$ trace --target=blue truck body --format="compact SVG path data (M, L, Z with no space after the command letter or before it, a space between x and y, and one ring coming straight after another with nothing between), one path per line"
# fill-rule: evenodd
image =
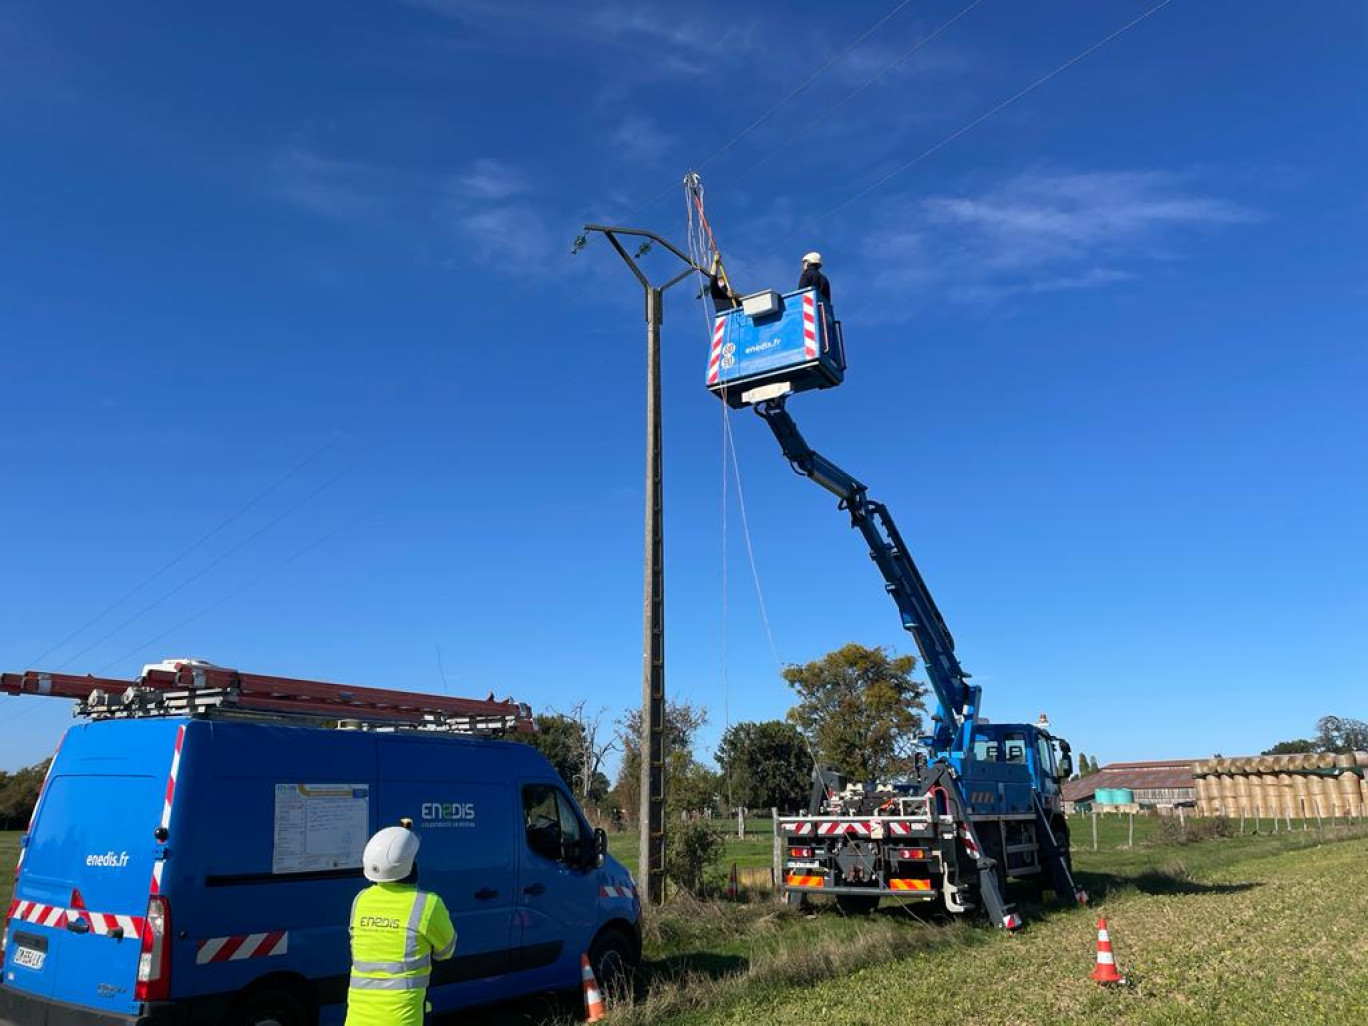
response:
M349 964L348 920L352 899L363 888L360 855L370 833L408 816L421 834L420 885L445 899L459 934L455 958L435 965L429 1000L438 1012L578 985L581 956L611 935L632 958L639 954L639 903L630 873L610 856L587 860L573 855L593 833L551 764L527 744L410 732L379 732L181 718L149 718L73 725L62 742L23 845L4 949L0 1022L23 1026L35 1023L235 1023L254 993L285 989L323 1023L342 1021ZM138 985L139 960L147 956L151 898L159 898L165 937L164 976L151 993ZM550 809L563 858L532 844L533 805L543 827Z
M786 294L768 293L767 312L753 316L742 307L717 312L710 352L707 383L710 390L736 409L746 404L741 395L748 389L784 381L792 393L835 386L843 380L846 364L840 325L832 316L830 305L813 289L801 289Z

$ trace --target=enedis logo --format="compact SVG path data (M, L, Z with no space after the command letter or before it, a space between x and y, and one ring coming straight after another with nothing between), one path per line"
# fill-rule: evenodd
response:
M122 868L128 864L129 856L127 852L123 851L116 854L111 850L102 855L91 854L86 856L85 865L89 867L105 867Z
M398 919L387 917L365 915L360 917L357 925L362 928L399 929L400 925Z
M422 828L475 827L476 807L474 803L466 802L442 803L435 802L421 804Z

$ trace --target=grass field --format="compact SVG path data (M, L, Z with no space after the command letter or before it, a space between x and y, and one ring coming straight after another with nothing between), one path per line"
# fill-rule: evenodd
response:
M634 1004L621 1002L609 1013L613 1026L763 1025L816 1020L859 1026L911 1019L926 1024L1041 1026L1104 1023L1126 1026L1183 1026L1189 1024L1337 1024L1364 1021L1368 1011L1368 887L1368 838L1361 828L1267 832L1182 844L1162 843L1151 837L1155 821L1136 818L1134 848L1126 847L1126 820L1099 819L1098 850L1092 851L1091 824L1085 818L1072 823L1076 873L1094 899L1089 909L1041 907L1025 891L1014 894L1029 926L1015 937L976 924L889 907L868 918L845 918L826 908L797 913L762 900L749 904L680 902L647 919L646 956ZM567 1023L575 1005L534 999L453 1019L480 1026ZM1108 917L1120 968L1130 982L1125 988L1103 989L1091 981L1097 915ZM727 861L768 866L770 837L759 834L729 841ZM0 833L0 866L10 866L17 852L18 833ZM617 835L612 850L634 864L636 835ZM9 872L0 871L5 905L9 898Z
M965 1024L1179 1026L1183 1024L1336 1024L1362 1021L1368 1012L1368 888L1363 887L1368 843L1361 831L1331 830L1269 834L1174 845L1142 842L1138 818L1135 849L1124 849L1125 821L1099 822L1099 850L1091 852L1091 831L1075 831L1077 877L1095 899L1089 909L1043 909L1016 895L1030 925L1016 937L975 925L918 920L891 908L855 926L828 911L789 924L760 920L739 960L723 975L712 969L717 953L734 953L735 942L701 946L701 960L687 977L688 956L667 949L655 957L672 968L655 976L642 1005L614 1010L612 1020L621 1026L731 1024L758 1026L814 1020L879 1025L900 1017L896 1009L917 1009L917 1022ZM1091 982L1097 915L1107 915L1119 964L1131 985L1110 991Z

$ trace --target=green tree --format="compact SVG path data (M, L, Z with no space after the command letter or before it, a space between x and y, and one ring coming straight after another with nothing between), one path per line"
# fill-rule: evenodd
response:
M585 704L581 702L572 707L568 715L552 711L533 717L538 730L533 734L515 734L514 739L538 748L549 760L570 789L582 802L599 803L607 794L611 786L599 767L608 753L617 748L617 741L610 737L604 739L601 727L602 712L592 716L586 713Z
M537 732L532 734L513 734L513 738L537 749L548 759L573 793L580 793L579 779L581 768L583 737L579 724L569 717L558 713L547 713L534 716Z
M1302 754L1317 752L1316 742L1308 739L1295 739L1277 743L1270 748L1263 751L1261 755Z
M916 660L912 655L893 656L883 647L867 648L853 642L810 663L785 667L782 675L798 695L799 703L789 711L788 720L813 741L821 760L853 780L872 781L885 780L911 770L914 745L920 731L925 687L911 678Z
M686 703L674 703L667 700L663 735L665 763L667 809L676 814L682 809L689 811L687 804L697 799L698 791L693 785L697 780L694 769L693 744L696 733L707 721L706 709ZM619 721L617 738L623 753L613 795L628 819L634 821L638 818L640 803L640 743L641 709L633 708ZM679 791L675 784L684 784L683 790Z
M1281 754L1329 753L1339 754L1368 750L1368 723L1357 719L1328 715L1320 718L1316 724L1316 736L1312 739L1294 739L1280 742L1261 753L1266 755Z
M732 725L723 734L714 757L722 770L722 789L732 803L750 808L791 810L802 807L807 798L811 783L812 760L802 735L792 723L773 720L761 722L742 722Z
M1368 750L1368 724L1360 720L1329 715L1321 718L1317 723L1317 744L1320 751L1330 753L1349 753L1362 750Z
M26 767L11 774L0 772L0 829L25 829L30 819L50 763L50 759L41 763Z

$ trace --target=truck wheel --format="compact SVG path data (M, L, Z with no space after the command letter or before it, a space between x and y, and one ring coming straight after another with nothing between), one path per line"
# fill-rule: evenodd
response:
M224 1020L225 1026L310 1026L315 1020L305 1003L288 989L264 988L249 993L240 1000Z
M837 907L843 914L853 916L862 916L872 914L877 908L880 900L878 896L850 895L836 895L836 901Z
M599 935L592 944L589 953L589 959L596 979L605 996L615 999L621 999L630 995L635 962L633 945L622 933L613 928Z

